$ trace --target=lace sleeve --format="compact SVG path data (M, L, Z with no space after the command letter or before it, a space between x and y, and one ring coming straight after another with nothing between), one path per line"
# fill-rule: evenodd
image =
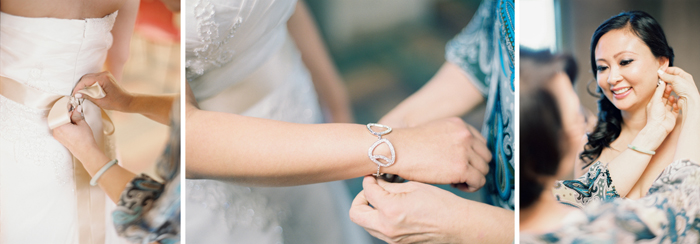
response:
M579 178L574 180L558 181L553 189L553 193L558 201L563 203L582 208L591 202L611 199L620 197L616 190L609 173L608 169L600 162L596 162L589 168L588 172Z

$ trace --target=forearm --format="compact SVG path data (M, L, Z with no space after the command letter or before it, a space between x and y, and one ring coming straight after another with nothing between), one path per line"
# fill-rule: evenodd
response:
M139 113L153 120L162 124L168 125L169 123L171 109L173 105L174 99L176 99L177 95L154 95L134 94L123 112L134 113Z
M437 119L456 116L461 116L465 114L476 106L484 101L483 97L459 67L446 61L435 76L418 91L403 101L383 117L379 123L385 123L393 126L408 127L417 125Z
M629 192L639 179L652 159L652 155L643 153L627 148L619 155L609 163L607 167L616 190L621 197L627 196ZM657 138L665 138L662 132L645 128L639 133L631 143L634 146L646 150L655 150L659 147L661 139Z
M104 172L97 182L99 186L109 197L113 202L117 203L128 182L130 182L136 175L118 165L114 165ZM86 170L92 177L106 164L112 159L109 158L97 148L95 148L85 153L81 154L79 159Z
M479 202L471 201L465 199L465 206L463 214L454 216L461 216L457 219L453 220L450 227L458 227L456 235L462 238L456 243L512 243L514 239L514 212L512 211Z
M290 33L302 55L302 60L309 71L321 104L324 109L330 113L331 122L342 123L347 123L353 121L349 98L341 77L335 67L317 28L309 10L303 1L298 1L295 12L290 18L288 22L288 28Z
M681 132L679 137L676 151L674 161L684 159L689 159L696 163L700 163L700 150L698 150L698 145L700 145L700 101L692 100L687 100L684 107L682 108L683 114L682 113L683 119L681 127Z
M378 139L369 133L365 125L349 124L297 124L201 110L192 110L188 112L186 134L187 138L186 151L187 166L186 171L188 178L203 178L224 179L244 184L264 186L281 186L306 184L347 179L375 173L378 167L367 158L367 149ZM390 173L394 167L385 167L382 172ZM381 151L378 146L376 154L388 155ZM391 140L393 132L385 137ZM400 147L393 140L394 147Z

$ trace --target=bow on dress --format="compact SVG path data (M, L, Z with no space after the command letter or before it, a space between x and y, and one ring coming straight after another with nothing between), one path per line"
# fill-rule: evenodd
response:
M64 124L71 123L70 112L75 109L84 101L84 98L78 98L74 96L63 96L54 103L47 118L49 127L52 130ZM106 94L97 81L94 84L78 91L78 93L97 99L104 98ZM110 135L114 133L114 125L110 118L104 110L100 109L103 122L103 131L105 135Z
M98 187L88 185L91 177L78 160L73 156L74 179L77 199L79 243L105 243L105 193ZM64 124L71 123L70 112L83 103L84 99L71 96L59 95L39 90L35 88L21 83L9 78L0 76L0 95L26 107L42 110L50 110L47 118L48 127L52 130ZM103 132L105 135L102 139L102 145L114 132L115 128L107 113L100 107ZM78 93L97 99L105 97L105 92L97 82L92 85L78 91ZM95 114L86 114L86 116L98 116ZM105 151L108 155L113 153Z

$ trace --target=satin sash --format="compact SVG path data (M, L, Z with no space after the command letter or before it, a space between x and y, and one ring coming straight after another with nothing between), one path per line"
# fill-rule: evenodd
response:
M104 243L105 239L105 193L98 187L89 185L91 177L78 160L73 156L74 175L77 203L77 210L79 230L79 243ZM0 76L0 95L25 106L41 110L50 110L47 119L49 128L52 129L71 122L69 112L83 101L79 98L54 94L38 90L9 78ZM97 99L105 97L104 90L96 83L77 92ZM105 111L100 108L102 120L104 140L110 140L107 136L114 133L114 125ZM111 157L110 150L106 150L107 156ZM95 114L85 114L85 116L98 116ZM102 141L102 145L109 144Z

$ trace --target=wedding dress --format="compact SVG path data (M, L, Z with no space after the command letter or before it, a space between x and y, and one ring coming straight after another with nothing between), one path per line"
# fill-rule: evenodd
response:
M186 61L187 79L202 109L298 123L322 123L321 112L310 76L301 60L301 56L287 30L286 23L295 9L296 1L236 1L197 0L186 2ZM348 214L351 199L342 181L291 187L247 187L215 180L186 180L186 203L187 243L371 243L368 234L349 220ZM250 162L250 167L254 167L255 162Z
M42 97L69 96L82 75L101 71L112 42L111 30L117 16L116 12L102 18L84 19L29 18L0 13L0 243L6 244L25 243L57 243L61 244L86 243L123 243L117 236L111 221L110 211L114 205L99 188L88 186L89 176L78 161L74 161L69 151L53 138L47 122L47 110L39 107L52 105L40 101L39 93ZM86 120L93 130L97 142L107 149L112 148L103 133L100 109L89 101L83 104ZM106 150L108 156L114 150Z

